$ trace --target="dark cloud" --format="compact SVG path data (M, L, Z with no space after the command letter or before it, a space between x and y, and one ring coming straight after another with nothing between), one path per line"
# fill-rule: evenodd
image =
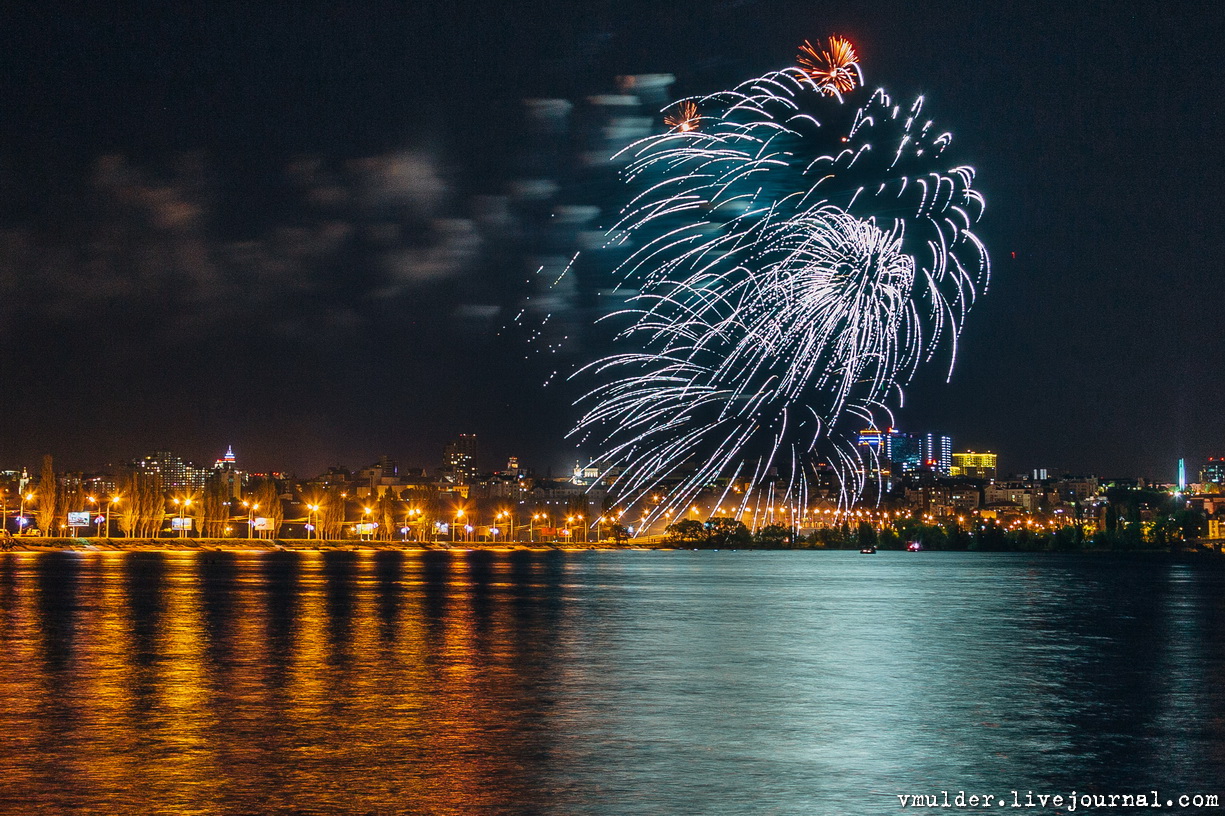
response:
M351 327L362 322L362 301L412 297L424 286L471 275L481 260L481 228L466 212L466 201L454 192L438 162L426 153L403 151L333 163L316 156L289 160L274 186L276 208L261 215L266 225L253 237L241 237L226 227L225 209L232 204L221 191L236 186L200 154L182 157L164 170L114 155L98 158L88 178L77 180L73 218L59 212L4 225L0 233L0 312L7 323L65 322L87 315L106 321L138 313L176 337L191 332L233 328L278 312L282 323L326 317L323 326Z

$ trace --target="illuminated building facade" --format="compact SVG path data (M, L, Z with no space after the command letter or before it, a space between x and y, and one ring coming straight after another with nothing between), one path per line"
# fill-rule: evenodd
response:
M444 458L442 471L444 479L452 483L463 484L474 481L477 473L476 462L478 451L477 438L475 434L460 434L458 438L447 444L444 449Z
M919 470L923 464L922 441L920 435L901 432L891 428L884 438L885 456L891 464L893 473L897 474L914 472Z
M906 433L893 428L883 432L874 428L868 428L859 432L856 443L861 447L868 448L876 454L882 463L887 463L893 475L916 472L924 465L924 438L917 434ZM951 439L943 437L949 447L951 451Z
M857 444L861 447L867 447L880 452L885 434L874 428L869 428L860 431L857 438Z
M154 451L154 452L133 462L132 466L139 470L160 475L164 489L172 491L196 491L202 489L210 473L209 469L196 467L170 451Z
M983 452L965 451L951 454L953 462L951 475L957 475L971 478L994 479L996 475L997 461L997 455L990 452Z
M216 460L214 464L214 470L237 470L236 457L232 449L232 445L228 445L226 452L223 457Z
M939 475L952 475L953 460L952 447L952 441L950 436L936 433L925 433L922 438L922 451L923 465Z

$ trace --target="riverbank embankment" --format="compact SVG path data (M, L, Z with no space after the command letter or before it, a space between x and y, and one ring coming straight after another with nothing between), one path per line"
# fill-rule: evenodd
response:
M15 552L82 551L127 552L318 551L384 550L389 551L469 550L508 551L522 550L543 551L560 551L657 548L666 544L649 544L640 541L630 545L606 542L577 545L533 542L442 542L386 541L354 539L348 540L317 541L312 539L246 539L174 538L124 539L16 537L0 542L0 549Z

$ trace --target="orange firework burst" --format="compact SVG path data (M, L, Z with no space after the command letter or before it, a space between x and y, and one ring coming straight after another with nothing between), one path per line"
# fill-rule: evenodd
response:
M820 50L807 41L801 46L797 60L804 74L813 80L828 93L840 92L845 93L854 89L861 79L858 69L857 55L853 46L848 39L835 35L828 38L828 49Z
M691 101L684 101L679 104L676 112L664 118L666 125L680 132L689 132L697 129L699 118L697 104Z

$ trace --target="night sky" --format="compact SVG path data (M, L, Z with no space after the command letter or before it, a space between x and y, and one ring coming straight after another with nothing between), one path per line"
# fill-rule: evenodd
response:
M993 284L968 318L951 384L935 365L908 391L899 426L952 433L956 447L996 450L1006 471L1035 468L1173 480L1177 458L1225 454L1225 289L1218 281L1224 239L1221 83L1225 13L1217 3L827 3L738 0L664 3L602 0L588 3L168 4L133 17L44 3L10 15L0 36L0 325L2 329L0 467L35 466L47 451L64 467L92 468L161 448L209 462L233 444L243 466L311 475L334 463L363 466L384 452L411 466L437 466L444 442L461 432L478 433L487 468L514 454L540 470L572 466L577 453L562 437L575 416L564 389L541 387L547 371L500 329L528 262L508 255L495 236L511 229L498 206L522 156L522 99L613 93L618 74L675 73L674 96L708 93L790 63L799 42L840 32L857 43L867 83L903 99L920 92L962 159L974 164L989 207L979 229L993 256Z

